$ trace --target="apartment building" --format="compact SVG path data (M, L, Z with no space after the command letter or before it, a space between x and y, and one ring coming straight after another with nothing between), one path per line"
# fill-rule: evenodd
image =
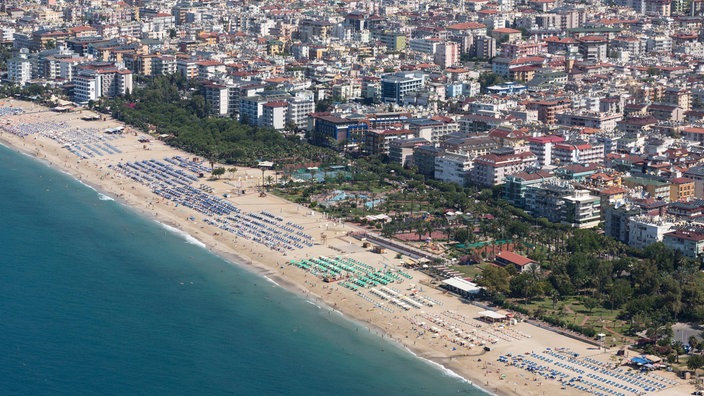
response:
M553 164L553 147L557 144L565 142L565 138L557 135L548 135L544 136L532 136L525 139L531 152L536 155L538 163L540 167Z
M490 154L478 157L474 161L474 166L471 173L471 181L476 185L490 187L503 184L505 180L506 176L524 171L527 168L536 166L537 158L533 153L529 152L516 153L511 149L499 149Z
M602 144L592 144L582 141L565 141L567 142L557 143L552 147L552 159L560 164L570 164L603 163L605 158L604 155L604 148Z

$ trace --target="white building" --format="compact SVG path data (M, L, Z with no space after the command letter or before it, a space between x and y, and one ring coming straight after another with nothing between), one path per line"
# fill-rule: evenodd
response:
M452 154L448 153L439 156L435 158L435 169L434 178L442 181L455 183L461 186L465 186L472 168L473 163L468 155Z
M15 30L13 27L7 26L0 26L0 42L9 43L13 42L14 40L14 36Z
M12 58L7 61L8 73L8 80L19 85L25 85L32 77L32 62L28 59L29 51L27 48L22 48L18 56Z
M604 148L603 144L592 144L584 142L563 142L561 143L555 143L552 147L552 160L562 165L573 163L583 164L590 163L604 163Z
M286 120L286 115L288 108L288 101L274 101L263 104L262 109L262 116L260 119L260 126L271 128L278 130L282 130L285 128Z
M471 181L477 185L491 187L497 185L503 184L507 175L519 173L537 164L537 156L528 151L519 153L498 151L500 153L493 153L478 157L474 161L474 165L471 175Z
M222 116L226 116L229 115L229 90L227 86L208 81L202 84L202 89L206 103L207 103L211 114Z
M674 230L676 224L659 216L634 216L629 221L629 246L639 249L642 249L656 242L662 241L664 234Z
M92 100L96 100L102 97L111 97L124 95L128 92L132 92L133 88L132 79L132 72L127 69L120 69L113 64L107 63L94 63L78 66L77 75L73 78L74 87L74 100L78 103L87 103Z
M310 91L297 91L292 98L288 99L287 122L294 125L298 128L306 128L308 121L308 114L309 114L315 111L314 93Z
M442 41L438 38L430 37L432 38L422 38L414 39L410 40L409 44L409 48L414 51L433 55L438 51L438 47L441 45Z
M601 213L600 198L592 195L589 190L575 190L572 194L562 197L565 202L565 206L566 212L564 221L570 224L574 227L581 228L591 228L595 227L599 224Z

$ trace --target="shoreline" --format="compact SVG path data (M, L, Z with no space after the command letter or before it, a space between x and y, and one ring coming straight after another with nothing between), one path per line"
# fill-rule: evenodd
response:
M467 349L456 348L446 339L431 336L431 332L421 332L411 321L424 315L442 315L443 311L461 312L471 317L481 309L425 284L425 293L444 304L432 308L426 307L421 311L384 311L377 306L370 306L351 291L340 287L338 283L325 283L311 274L289 264L290 260L324 256L333 257L343 255L368 263L389 264L396 262L393 251L380 255L361 248L360 243L347 236L348 231L358 230L354 225L334 222L309 209L270 194L263 198L254 192L260 177L260 169L242 168L238 186L247 192L227 199L243 211L271 210L299 224L319 242L319 234L327 234L327 243L288 252L285 257L261 244L225 232L200 220L204 215L160 198L147 186L129 179L111 167L119 162L163 158L174 155L191 156L157 141L144 145L128 132L110 142L123 150L119 153L81 160L64 148L61 143L43 136L30 135L24 138L8 132L0 121L0 143L68 175L95 191L101 199L111 199L140 215L155 221L169 231L180 234L190 244L189 237L229 263L261 276L276 286L300 296L320 308L338 312L347 320L365 327L386 341L390 341L448 375L460 378L485 393L500 395L519 395L566 394L557 381L529 379L530 373L517 367L504 366L496 362L499 355L510 353L522 354L548 347L565 347L596 356L590 345L523 323L513 326L528 337L511 342L495 344L488 352L477 346ZM91 122L76 120L78 113L55 113L32 103L0 99L0 106L7 105L38 111L45 115L38 118L56 120L73 127L102 129L123 124L109 118L105 121ZM219 195L230 192L234 184L232 179L223 178L218 180L199 179L198 183L208 184ZM431 281L424 274L409 269L416 284ZM584 394L574 388L567 388L566 395ZM33 112L26 115L28 120L36 119ZM409 283L405 282L399 286L405 288Z

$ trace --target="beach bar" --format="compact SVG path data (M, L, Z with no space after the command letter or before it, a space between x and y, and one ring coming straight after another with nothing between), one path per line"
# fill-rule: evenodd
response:
M464 297L468 297L472 295L477 294L482 288L473 283L459 277L454 277L447 279L443 280L443 287L452 292Z

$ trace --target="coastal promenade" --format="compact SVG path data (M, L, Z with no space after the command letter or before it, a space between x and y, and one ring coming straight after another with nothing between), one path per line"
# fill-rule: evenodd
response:
M578 394L633 395L628 387L646 394L673 395L690 394L692 386L665 372L655 386L638 377L608 378L614 385L585 375L596 375L602 367L615 365L613 353L526 323L490 323L479 320L482 309L442 290L429 287L432 279L419 271L405 270L394 252L374 253L348 234L365 231L352 225L335 221L307 208L271 195L260 196L257 188L262 177L260 169L239 168L233 176L214 180L198 177L200 173L207 174L209 164L110 119L90 121L81 119L84 114L78 112L58 113L31 103L0 99L0 142L70 174L100 192L159 222L176 228L196 238L208 248L236 264L257 272L325 309L336 310L365 325L369 331L411 350L418 356L438 363L491 392L504 395L539 395ZM559 366L561 359L553 357L547 351L566 351L598 369L580 368L585 374ZM540 364L545 369L535 370L539 359L534 355L554 361ZM564 384L580 375L579 387ZM110 134L105 131L124 126L124 133ZM324 281L330 274L340 276L337 282Z

